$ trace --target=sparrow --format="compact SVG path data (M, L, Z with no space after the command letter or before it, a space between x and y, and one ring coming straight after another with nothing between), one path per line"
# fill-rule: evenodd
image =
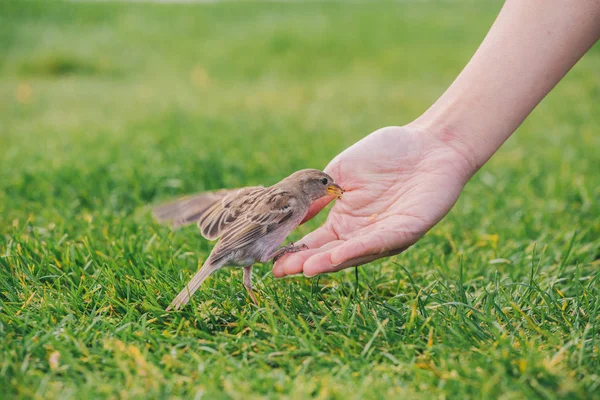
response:
M154 216L159 222L169 224L174 228L196 222L203 237L209 240L219 239L206 261L186 286L165 310L177 310L186 305L204 281L215 271L225 266L243 267L243 283L253 302L258 304L252 288L252 267L255 262L266 262L272 259L276 261L283 254L308 249L305 245L295 245L291 243L278 249L286 238L301 222L307 214L312 203L325 196L341 198L344 191L330 176L320 170L306 169L296 172L270 187L248 187L237 189L228 189L201 193L173 201L155 208Z

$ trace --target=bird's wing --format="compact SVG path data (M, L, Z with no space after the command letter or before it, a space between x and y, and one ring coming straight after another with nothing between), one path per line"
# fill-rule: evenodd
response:
M249 187L235 190L230 192L224 197L210 206L200 217L197 221L202 234L206 239L213 240L219 237L226 228L232 224L242 215L249 210L255 207L260 200L261 196L267 189L260 186L256 187Z
M216 203L234 193L238 192L241 189L226 189L217 191L198 193L198 194L181 198L158 206L153 210L153 214L158 222L168 224L175 228L197 222L203 214L207 211Z
M233 251L255 242L283 225L294 217L299 211L297 206L298 200L288 192L284 191L277 191L275 192L267 192L254 203L254 207L250 208L236 219L234 223L230 224L223 232L220 240L213 250L210 257L210 261L216 263Z

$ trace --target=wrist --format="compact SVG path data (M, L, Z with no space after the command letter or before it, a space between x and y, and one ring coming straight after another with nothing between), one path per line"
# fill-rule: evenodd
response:
M482 146L479 146L475 143L479 140L474 132L462 124L456 123L451 123L449 119L441 118L432 118L425 114L406 126L417 135L421 136L431 151L444 153L451 159L456 168L460 170L464 176L465 182L469 180L490 157L482 153Z

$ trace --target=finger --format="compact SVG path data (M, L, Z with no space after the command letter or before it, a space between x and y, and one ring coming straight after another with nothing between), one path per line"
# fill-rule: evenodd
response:
M333 272L338 270L331 261L331 251L325 251L313 255L305 260L302 266L302 270L304 275L308 277L311 277L321 273Z
M310 249L318 248L330 242L338 239L337 234L327 227L322 226L309 233L297 242L298 245L304 244Z
M396 232L382 231L377 231L379 232L354 238L344 242L340 245L336 246L329 251L321 252L310 257L304 262L303 271L305 276L311 277L321 273L334 272L352 266L360 265L380 258L400 253L412 243L407 243L398 240L400 234Z
M388 230L379 230L365 235L355 237L346 241L331 252L331 263L334 265L340 265L345 262L353 259L373 255L383 255L389 253L393 253L398 254L415 242L409 240L410 236L403 232L392 231Z
M316 215L336 197L333 196L327 196L317 200L311 205L307 214L304 218L301 223L302 224L308 221L314 217Z
M386 256L390 256L394 254L391 253L389 254L384 254L370 255L356 258L348 260L338 265L328 264L327 262L321 263L317 259L313 264L313 260L312 260L304 265L304 275L308 277L312 277L319 274L326 273L336 272L346 268L362 265ZM326 259L325 255L321 256Z
M277 278L283 277L289 275L293 275L301 273L303 269L303 265L306 259L320 252L328 251L344 242L338 240L325 244L323 247L310 249L294 253L287 254L281 257L275 264L272 271L274 276Z
M307 250L296 253L285 254L275 262L272 271L275 277L279 278L284 276L287 274L294 274L302 272L301 266L304 260L302 257L302 263L298 264L300 257L295 257L289 258L293 255L299 256L304 254ZM317 249L321 247L325 244L338 239L336 233L322 226L310 233L295 244L300 245L305 244L309 249ZM286 273L286 267L290 272Z

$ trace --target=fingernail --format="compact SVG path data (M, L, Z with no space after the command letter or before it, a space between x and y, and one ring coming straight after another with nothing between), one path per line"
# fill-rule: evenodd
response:
M308 278L311 278L315 276L316 275L318 274L314 274L310 275L312 274L308 274L305 272L304 271L303 275Z

